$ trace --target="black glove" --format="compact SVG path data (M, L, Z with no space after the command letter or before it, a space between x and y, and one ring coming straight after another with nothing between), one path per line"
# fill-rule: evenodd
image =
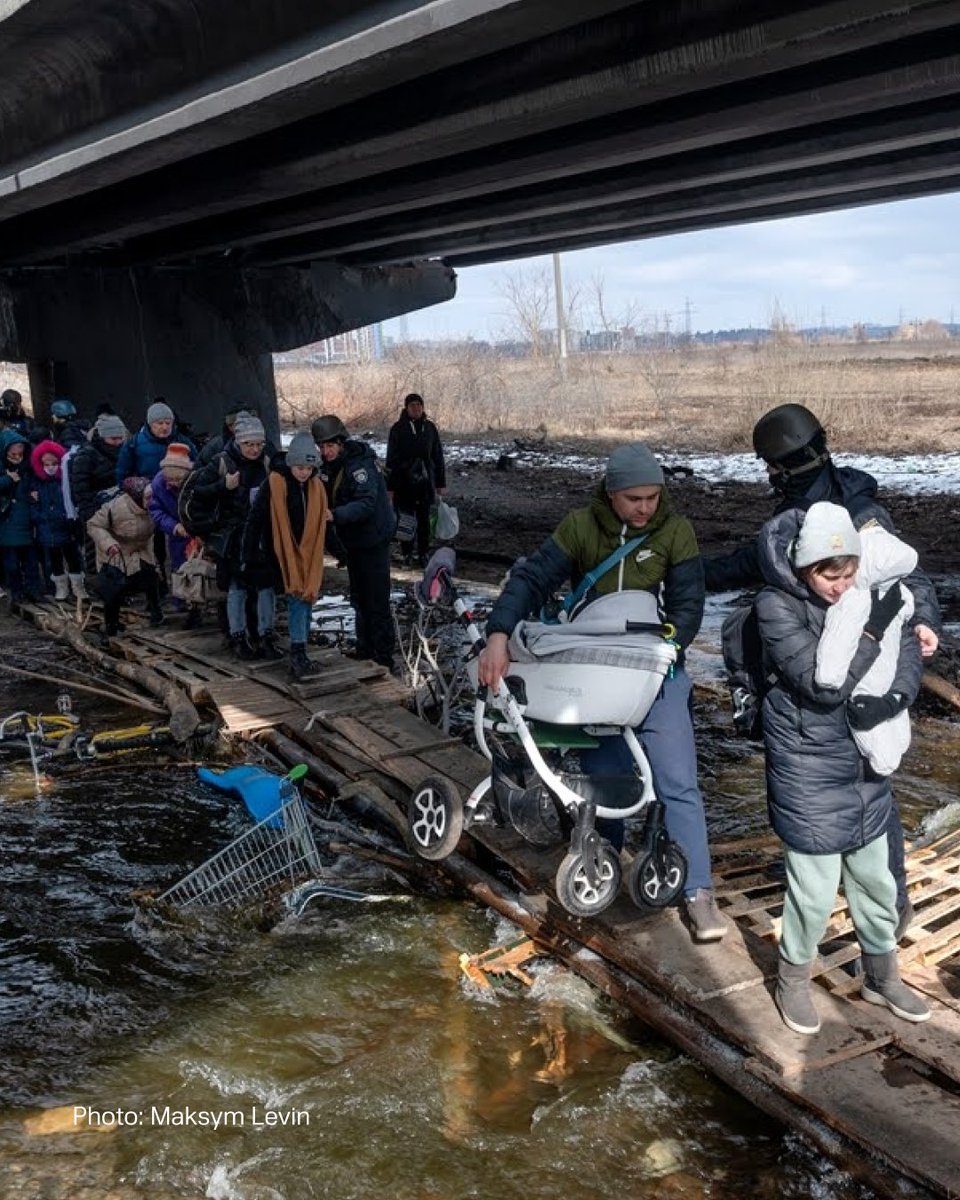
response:
M904 698L900 693L889 692L881 696L859 695L852 698L847 702L847 716L849 725L853 729L863 731L872 729L879 724L894 717L905 707Z
M882 638L885 632L900 610L903 601L899 584L895 584L890 587L885 595L881 598L877 589L872 589L871 593L872 601L868 619L864 627L864 632L879 642Z

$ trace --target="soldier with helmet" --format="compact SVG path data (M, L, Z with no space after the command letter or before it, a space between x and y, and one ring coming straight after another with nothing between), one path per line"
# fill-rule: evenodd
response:
M396 522L384 479L374 451L367 443L350 437L342 420L334 414L326 414L312 422L311 433L321 452L320 477L326 489L329 505L327 519L327 549L347 564L351 602L356 616L356 657L392 667L395 641L393 618L390 605L390 548Z
M80 419L75 406L71 400L62 397L54 400L50 409L50 438L66 449L83 445L88 439L89 423Z
M779 498L773 516L794 508L806 511L819 500L845 507L858 531L872 521L895 533L889 513L877 501L878 481L859 469L835 466L829 452L826 433L818 417L803 405L788 402L771 409L758 420L753 429L753 445L757 456L765 461L771 485ZM757 538L728 554L703 559L707 592L762 585ZM914 595L915 610L912 624L924 658L934 655L942 632L940 610L933 584L926 574L919 569L903 581ZM907 928L913 913L906 891L903 830L895 803L887 830L890 855L890 866L897 883L898 939Z

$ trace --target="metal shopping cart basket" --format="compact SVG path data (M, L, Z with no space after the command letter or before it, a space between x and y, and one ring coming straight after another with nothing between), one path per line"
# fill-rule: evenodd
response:
M321 862L304 802L294 782L306 773L306 767L294 769L282 783L280 808L252 827L157 898L157 903L169 905L183 911L214 905L238 908L281 894L322 873Z
M293 768L281 782L280 806L158 897L155 903L172 907L183 912L214 906L236 910L273 899L280 900L287 911L300 916L311 901L320 897L357 902L371 902L394 898L356 891L323 880L323 870L306 806L295 783L306 775L308 768L302 764Z

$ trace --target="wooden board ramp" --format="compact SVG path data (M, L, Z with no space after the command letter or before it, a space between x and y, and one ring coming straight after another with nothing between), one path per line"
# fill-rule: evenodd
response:
M573 917L556 902L552 881L566 847L536 851L510 830L484 826L465 838L445 868L456 878L490 863L483 885L466 889L490 906L506 870L517 888L504 911L580 972L626 1002L643 997L640 1014L747 1098L808 1136L884 1195L956 1197L960 1191L960 831L908 854L909 887L917 915L899 950L904 978L928 997L934 1016L924 1025L914 1027L859 999L858 951L845 901L839 896L818 965L816 998L824 1029L813 1038L787 1031L772 1000L785 879L779 842L771 835L714 845L714 886L731 929L720 944L696 946L678 910L639 911L623 893L608 911L586 921ZM373 784L403 804L427 775L440 774L465 796L488 772L486 760L455 739L446 737L407 708L409 690L377 665L348 659L336 650L311 650L319 676L296 685L287 677L286 662L239 662L226 656L220 633L139 626L117 640L117 649L177 683L197 702L216 706L226 734L244 739L275 728L358 785Z

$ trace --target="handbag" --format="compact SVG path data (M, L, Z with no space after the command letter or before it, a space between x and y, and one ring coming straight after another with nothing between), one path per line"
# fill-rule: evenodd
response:
M92 588L106 606L121 597L127 583L127 575L121 568L109 563L104 563L98 570L91 583Z
M190 604L201 605L209 601L222 599L224 594L218 587L216 582L217 564L205 556L208 546L201 546L195 538L187 547L187 558L171 575L171 590L174 597Z
M415 514L401 510L398 514L396 532L396 539L401 542L413 541L417 533L417 519Z

